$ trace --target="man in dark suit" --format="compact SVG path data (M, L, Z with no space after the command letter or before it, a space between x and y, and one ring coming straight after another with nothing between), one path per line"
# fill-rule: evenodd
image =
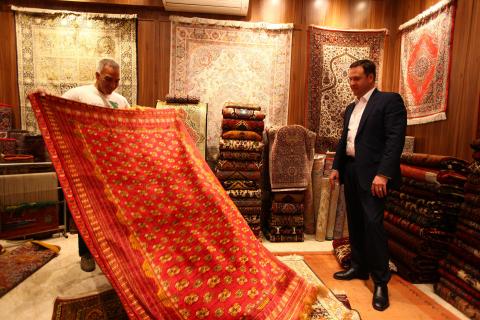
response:
M339 180L345 184L345 190L351 251L351 268L345 271L335 272L334 278L340 280L362 279L367 280L370 273L375 285L372 304L376 310L382 311L389 307L388 289L387 284L391 276L388 266L389 259L386 234L383 227L383 217L385 197L389 187L399 184L400 176L400 157L403 149L406 129L406 111L402 97L398 93L381 92L375 88L376 68L371 60L359 60L351 64L348 73L350 86L356 98L345 110L343 132L337 148L330 180L331 186Z

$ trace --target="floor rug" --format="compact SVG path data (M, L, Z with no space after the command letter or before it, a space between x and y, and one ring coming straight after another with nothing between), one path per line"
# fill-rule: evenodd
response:
M61 298L59 297L55 300L52 320L96 320L100 319L105 320L127 320L128 316L125 311L115 290L111 289L100 293L95 293L89 294L79 297Z
M363 320L375 320L379 319L400 320L408 319L413 320L423 320L427 319L442 320L453 320L458 318L453 314L417 288L415 286L396 275L393 276L389 283L390 307L381 313L373 309L371 304L373 289L373 284L371 280L367 281L358 280L346 281L338 281L333 278L333 273L342 270L332 253L296 253L303 256L305 261L308 265L322 281L327 287L334 291L340 290L346 293L353 309L357 310L360 314Z
M0 255L0 298L56 256L60 249L59 247L45 244L41 242L34 241L32 242L27 242L19 247Z
M78 297L62 298L58 297L55 302L52 320L94 320L101 319L122 320L128 318L115 291L113 289L98 293L94 293ZM325 292L329 299L319 300L314 308L311 320L324 320L343 319L344 313L341 304L350 310L349 301L346 294L342 293L333 293L325 287L323 283L303 260L301 256L284 256L278 258L280 260L299 275L311 283L325 288ZM359 316L355 311L351 311L352 319Z
M316 153L324 153L329 150L334 152L343 128L343 114L346 106L352 102L354 97L349 86L348 71L350 64L359 59L369 59L375 62L377 69L377 84L381 85L384 45L387 29L373 30L343 30L320 27L311 25L308 30L308 77L306 118L307 128L317 133Z
M117 293L129 317L133 319L153 318L160 319L210 318L217 315L225 319L234 319L241 316L259 319L291 319L307 314L314 303L330 299L322 288L309 283L283 264L260 243L203 158L190 136L183 121L184 113L174 109L111 109L87 105L49 95L42 97L35 93L30 99L73 217L81 235L101 269ZM340 306L334 312L350 313L347 309Z
M51 93L59 95L74 87L93 83L95 79L95 73L98 61L104 58L112 58L119 63L121 71L121 81L117 91L127 98L128 102L132 105L136 103L137 89L136 15L108 14L37 9L31 8L11 7L15 12L15 21L18 64L18 82L20 98L21 121L22 129L39 133L36 119L27 96L29 92L38 87L43 87Z
M226 102L237 102L259 106L266 115L265 122L266 126L287 124L289 93L292 35L293 24L275 24L179 17L171 17L171 21L170 90L170 95L192 95L200 97L201 101L208 104L207 159L214 159L218 153L218 145L221 133L222 115L222 108Z
M426 123L446 119L446 111L448 103L450 70L455 11L455 0L443 0L399 27L401 35L400 72L400 93L404 99L407 110L407 123L410 125Z

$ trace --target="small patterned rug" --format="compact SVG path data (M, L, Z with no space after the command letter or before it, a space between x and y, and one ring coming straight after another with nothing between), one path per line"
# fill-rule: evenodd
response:
M57 255L60 249L59 247L46 244L40 242L35 241L31 242L28 242L13 250L0 255L0 297L1 297L36 271Z
M80 320L113 319L118 320L129 319L114 289L112 289L99 293L90 294L83 296L64 298L57 297L54 304L54 309L52 319L55 320Z

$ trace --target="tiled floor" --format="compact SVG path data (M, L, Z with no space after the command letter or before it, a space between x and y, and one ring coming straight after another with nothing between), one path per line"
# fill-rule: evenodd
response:
M92 274L80 271L77 242L77 235L69 235L68 239L58 236L45 241L49 243L58 245L62 248L60 254L0 299L0 319L5 320L22 320L27 319L44 320L51 319L54 301L57 296L72 297L96 291L103 291L111 287L108 281L98 268ZM319 242L315 241L313 236L306 236L306 241L301 243L271 243L267 241L263 242L266 248L272 252L307 252L332 251L331 241ZM433 293L432 285L418 285L420 289L451 311L461 319L468 319L450 305ZM13 248L19 242L0 241L2 245L9 249Z

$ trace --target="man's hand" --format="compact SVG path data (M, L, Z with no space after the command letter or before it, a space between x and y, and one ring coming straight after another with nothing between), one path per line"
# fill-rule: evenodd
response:
M330 185L332 189L335 187L335 183L339 183L339 174L338 170L332 169L331 173L329 177Z
M387 194L387 186L388 178L382 176L376 175L372 183L371 190L372 195L381 198L385 197Z

